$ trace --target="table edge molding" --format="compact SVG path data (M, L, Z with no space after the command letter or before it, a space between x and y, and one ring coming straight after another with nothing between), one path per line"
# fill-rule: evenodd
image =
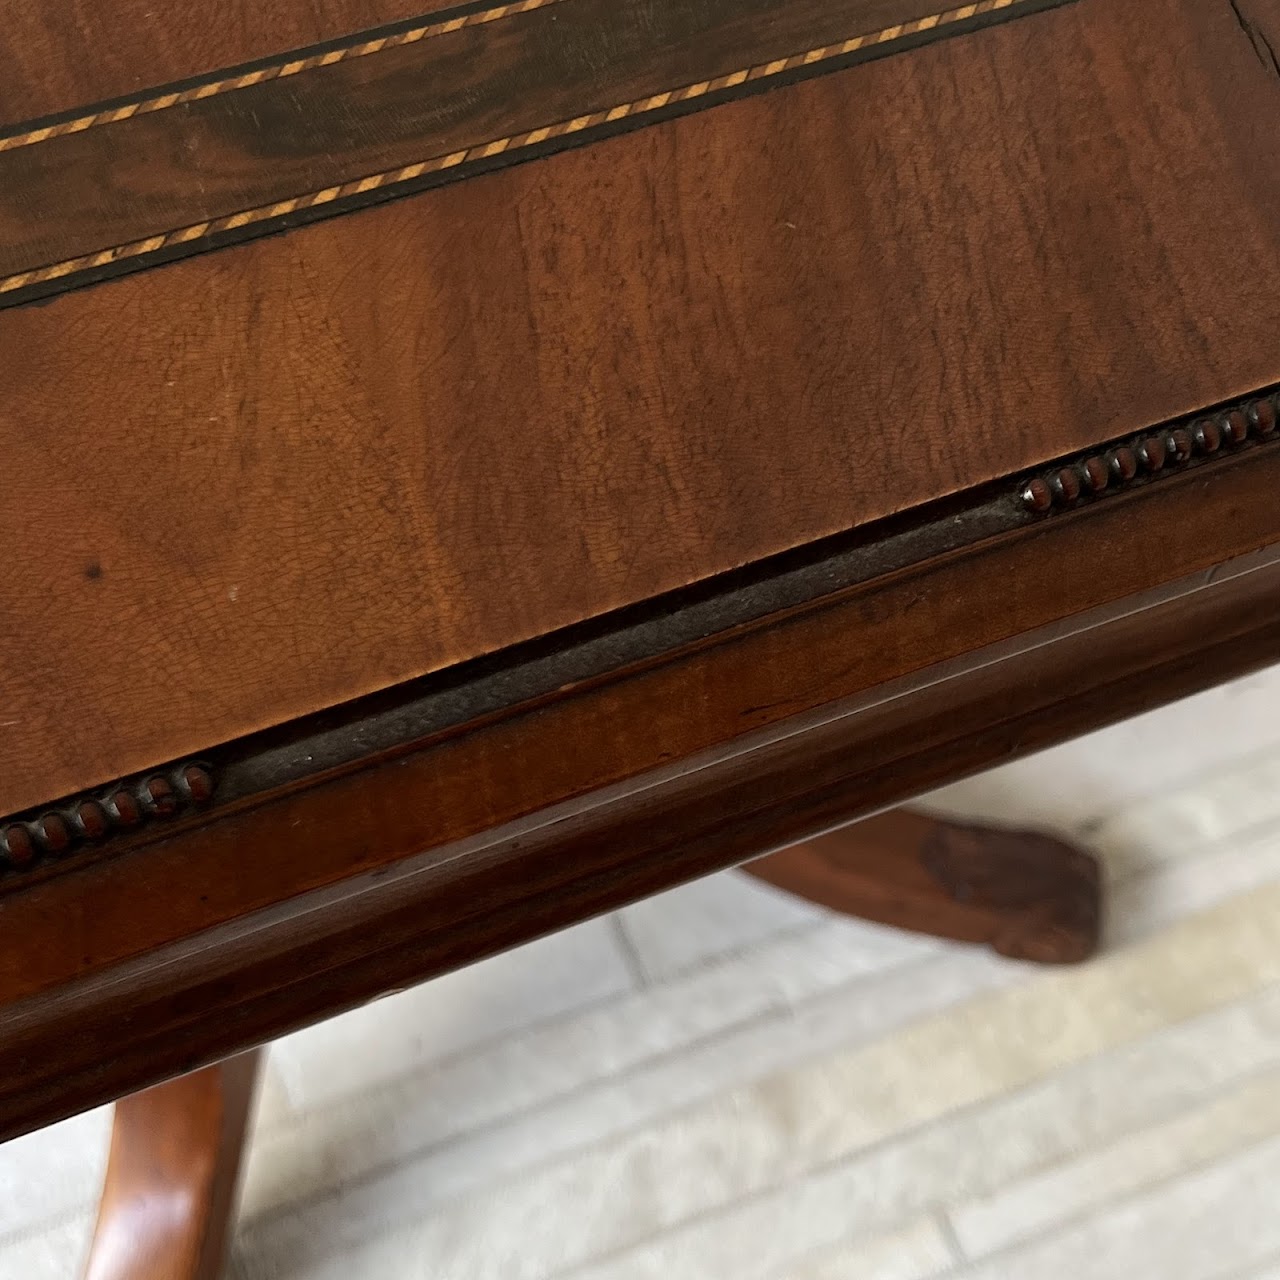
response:
M314 785L546 704L569 692L609 684L733 636L830 603L878 581L973 551L996 539L1030 537L1050 519L1087 519L1090 511L1145 491L1280 453L1280 387L1240 397L1001 480L555 633L137 773L0 819L0 903L7 894L176 833L222 813L235 813L288 791Z

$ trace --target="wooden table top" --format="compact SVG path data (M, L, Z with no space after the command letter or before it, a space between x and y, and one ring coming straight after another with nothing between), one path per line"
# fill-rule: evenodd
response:
M0 1007L18 1019L0 1059L0 1132L54 1116L551 927L1273 659L1280 650L1280 442L1274 276L1280 245L1280 0L519 0L511 4L370 0L148 6L137 0L21 8L0 48L0 816Z
M638 5L562 0L414 15L388 1L221 7L196 21L178 5L157 21L131 0L98 0L93 6L26 9L0 56L0 452L4 462L6 547L0 570L0 814L20 810L557 630L1280 380L1269 287L1280 249L1280 82L1227 4L1174 0L986 3L940 14L937 0L654 0ZM365 193L396 198L277 235L285 213L216 234L218 224L426 165L422 176ZM528 139L585 118L585 127L538 144ZM1275 0L1251 0L1259 20L1275 18ZM361 206L360 192L312 208Z

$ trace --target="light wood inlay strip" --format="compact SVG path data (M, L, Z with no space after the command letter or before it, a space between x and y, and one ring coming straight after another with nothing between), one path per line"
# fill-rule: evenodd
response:
M1071 0L983 0L937 11L925 0L652 0L644 23L608 0L520 0L238 74L26 131L0 144L0 305L226 243L517 160L765 87L797 74L813 75L978 21L1035 12ZM194 174L178 156L215 156L214 166ZM878 13L896 20L846 35L850 25ZM372 73L347 69L354 58L379 64Z
M513 2L451 18L423 23L402 31L301 58L290 57L277 64L214 80L177 92L164 91L123 105L92 112L42 127L0 137L0 152L44 142L62 136L129 119L136 115L165 110L181 104L205 99L318 68L404 46L471 27L489 23L563 2L559 0L517 0Z

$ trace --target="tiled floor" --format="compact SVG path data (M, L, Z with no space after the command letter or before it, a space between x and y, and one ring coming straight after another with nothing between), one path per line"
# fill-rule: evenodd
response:
M231 1274L239 1280L720 1280L1280 1280L1280 671L1251 679L935 795L936 806L1069 830L1103 854L1112 884L1108 953L1084 969L1048 972L824 914L736 875L715 877L291 1037L274 1046L256 1120ZM110 1116L94 1112L0 1149L0 1278L36 1280L76 1276L87 1240Z

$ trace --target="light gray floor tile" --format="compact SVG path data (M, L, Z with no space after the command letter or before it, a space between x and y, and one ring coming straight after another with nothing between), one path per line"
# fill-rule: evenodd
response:
M474 1164L463 1157L473 1149L478 1160L494 1159L493 1176L529 1158L510 1130L511 1121L528 1111L534 1151L558 1150L649 1116L680 1097L695 1098L818 1051L882 1034L903 1021L1013 978L1012 967L976 954L946 958L906 945L893 952L834 922L796 937L773 940L752 953L705 967L673 982L505 1039L488 1049L276 1125L260 1127L250 1148L245 1206L249 1218L403 1162L453 1138L469 1139L443 1160L451 1186ZM915 955L916 964L889 964Z
M81 1274L93 1225L93 1217L87 1213L82 1213L35 1233L0 1246L0 1275L6 1280L73 1280Z
M1088 845L1103 858L1114 876L1177 862L1187 862L1207 849L1226 847L1228 843L1252 843L1280 829L1280 753L1273 745L1255 756L1235 762L1203 778L1194 786L1172 787L1158 795L1130 804L1096 824L1089 832Z
M1209 1280L1254 1266L1268 1265L1280 1248L1280 1214L1277 1210L1277 1189L1280 1185L1280 1139L1272 1139L1115 1205L1096 1216L977 1265L963 1273L965 1280L1127 1280L1140 1276L1171 1280Z
M112 1112L110 1106L80 1115L4 1144L0 1144L0 1241L16 1232L30 1230L44 1223L65 1218L69 1212L96 1203L104 1171ZM0 1265L0 1277L6 1273Z
M1276 828L1204 852L1199 857L1136 874L1110 887L1105 900L1104 949L1118 948L1146 938L1195 913L1206 910L1231 897L1280 882L1280 822Z
M949 1214L958 1240L970 1259L1000 1251L1139 1190L1225 1156L1262 1138L1280 1132L1280 1070L1271 1069L1163 1122L1009 1185L996 1194L955 1207Z
M760 1276L755 1259L766 1258L768 1274L778 1251L800 1253L825 1242L823 1232L856 1237L845 1252L938 1204L995 1190L1063 1163L1134 1128L1176 1116L1259 1067L1280 1066L1280 990L1274 989L1230 1009L1221 1009L1053 1075L1029 1087L908 1132L803 1176L791 1173L771 1187L703 1215L572 1275L574 1280L700 1280L713 1260L723 1261L729 1248L736 1250L733 1273L740 1280Z
M936 959L859 982L802 1006L792 1014L777 1014L636 1070L469 1136L367 1181L347 1185L338 1203L320 1199L291 1213L249 1223L240 1240L243 1253L261 1258L297 1258L352 1244L368 1234L395 1229L433 1213L449 1213L449 1198L508 1178L539 1177L538 1166L617 1140L692 1104L715 1098L719 1093L772 1070L802 1062L835 1046L872 1042L901 1025L1005 980L1011 969L976 956L959 960L942 969Z
M997 992L913 1024L888 1039L718 1093L708 1100L430 1211L430 1179L402 1168L395 1178L353 1188L339 1200L261 1225L242 1241L242 1275L331 1275L331 1257L380 1275L398 1256L429 1260L439 1274L541 1278L672 1230L685 1220L751 1199L903 1133L1048 1077L1098 1052L1130 1042L1231 999L1239 999L1280 978L1273 937L1280 918L1279 889L1178 927L1150 943L1113 957L1109 965L1061 972ZM959 1151L940 1147L941 1166L953 1174L966 1159L985 1169L981 1148L967 1143ZM1026 1162L1045 1150L1044 1136L1016 1128L1006 1136ZM1074 1136L1080 1130L1054 1105L1049 1118ZM893 1223L911 1216L898 1205ZM770 1215L751 1216L758 1229Z
M1247 1272L1236 1272L1231 1275L1214 1276L1214 1280L1280 1280L1280 1258L1268 1261L1261 1269L1250 1268Z
M818 924L826 915L822 910L738 872L726 872L663 893L624 909L619 916L647 977L653 981L668 978L707 960L748 947L783 931ZM892 950L895 940L889 930L883 933L886 948Z
M394 1079L488 1041L520 1031L536 1023L627 992L633 986L626 959L608 920L595 920L378 1002L276 1041L272 1049L273 1065L295 1110L305 1110Z
M881 1237L847 1243L790 1266L781 1280L929 1280L950 1269L957 1259L935 1217L924 1217L908 1227Z

